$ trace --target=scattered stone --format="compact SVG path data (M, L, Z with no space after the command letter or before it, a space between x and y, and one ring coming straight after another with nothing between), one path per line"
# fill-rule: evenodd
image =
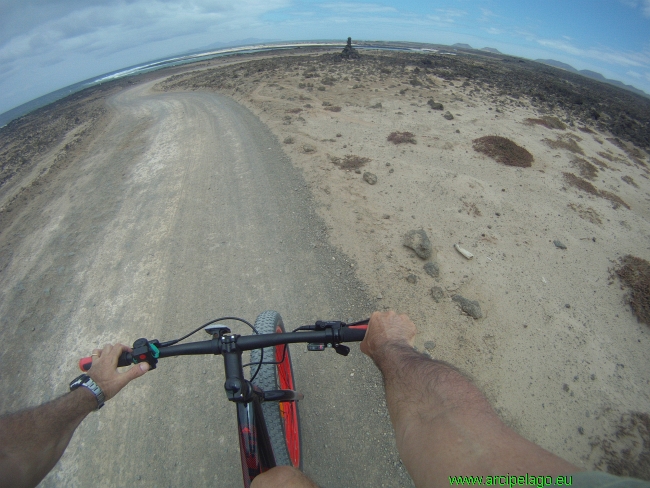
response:
M570 391L569 385L565 383L564 383L562 387L563 391L568 392Z
M288 136L283 140L284 144L293 144L295 141L293 137L289 136Z
M479 302L470 300L460 295L454 295L451 300L458 302L461 308L461 310L475 319L478 319L483 317Z
M446 119L449 120L453 120L454 118L454 116L448 111L442 116Z
M390 215L389 214L385 214L381 217L384 219L390 219Z
M404 236L403 245L414 250L417 255L422 259L427 259L431 257L432 251L432 245L426 233L423 229L418 230L411 230Z
M596 378L596 375L592 373L590 376L590 378L593 382Z
M440 300L444 298L444 292L442 288L437 286L431 288L431 294L433 298L437 303L441 301Z
M355 173L357 174L361 174L361 170L357 168L356 170L355 168Z
M382 109L382 105L381 102L379 102L375 104L369 107L369 108L374 109Z
M579 428L578 426L578 431L580 435L584 435L584 429L581 425Z
M426 341L424 344L425 349L432 351L435 347L435 342L433 341Z
M371 185L375 185L377 182L377 177L375 174L368 172L364 172L363 175L363 180L367 182L367 183Z
M557 248L561 249L566 250L567 248L562 242L558 240L554 240L553 243Z
M571 307L571 305L567 303L566 305L565 303L565 308L570 309Z
M434 102L434 100L433 99L429 99L427 103L431 108L433 110L443 110L443 105L440 103Z
M412 284L416 284L418 280L418 277L414 274L409 274L406 279L407 281L408 282Z
M342 134L341 133L337 133L336 136L338 138L342 137Z
M438 278L439 276L439 265L433 262L429 262L424 265L424 269L426 273L430 276L434 278Z
M316 151L316 147L312 145L308 144L304 144L306 145L303 145L303 151L306 153L312 153Z

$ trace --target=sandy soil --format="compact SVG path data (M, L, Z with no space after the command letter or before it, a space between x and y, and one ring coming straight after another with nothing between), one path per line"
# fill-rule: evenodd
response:
M538 109L528 96L505 96L497 85L428 67L417 62L395 63L376 53L360 61L337 62L320 54L295 58L277 66L267 62L173 77L160 84L159 89L220 89L253 110L283 143L294 164L301 169L319 204L318 213L327 221L332 242L354 259L357 276L367 285L380 307L408 313L419 327L417 347L456 365L474 377L503 418L525 436L584 468L615 469L626 446L635 460L650 447L646 414L650 400L650 366L647 360L649 326L637 322L626 300L626 291L609 275L620 257L630 254L646 259L650 258L650 188L647 153L601 129L593 118L576 118L566 111ZM529 168L507 167L474 150L472 141L487 134L507 137L530 152L535 159ZM402 243L405 233L424 228L432 243L439 276L431 277L423 269L425 262ZM613 193L631 208L570 186L565 173L585 176L598 190ZM480 303L483 319L468 317L451 298L455 293ZM414 133L416 143L394 144L386 140L393 131ZM360 170L340 169L346 155L370 159ZM554 130L528 120L551 116L570 124ZM453 248L457 243L475 256L469 261ZM368 171L377 177L376 185L367 183L362 176ZM429 99L443 104L444 110L430 110ZM431 288L442 287L443 297L435 301ZM650 477L647 464L635 475ZM449 110L453 120L442 117ZM567 249L555 247L556 239Z
M252 111L271 130L310 189L318 216L327 226L311 246L334 246L350 263L333 268L332 286L353 285L372 299L372 307L407 312L418 325L417 348L456 365L475 379L505 421L521 434L581 467L623 472L650 479L649 448L650 365L647 360L649 326L637 322L628 304L627 293L610 274L620 258L628 254L650 260L650 188L647 153L629 141L642 145L644 134L622 138L615 127L559 103L552 109L524 91L504 93L498 77L488 80L477 69L453 71L438 54L427 56L434 64L424 64L402 56L367 54L359 60L343 61L318 53L309 55L255 58L240 57L178 69L154 88L173 98L175 92L192 90L215 91L228 95ZM86 126L83 116L75 125L51 129L56 133L25 168L17 168L0 191L3 274L10 269L11 260L29 253L13 221L50 181L46 175L67 141ZM528 150L534 157L531 167L508 167L474 150L474 139L490 135L503 136ZM402 243L406 232L424 229L433 246L432 256L424 261ZM23 309L22 290L3 291L5 305L18 320ZM470 318L452 298L455 294L479 302L483 318ZM393 144L387 139L395 131L413 133L415 143ZM114 95L134 81L121 81L102 89L104 96ZM342 168L347 158L368 158L359 170ZM566 122L565 128L553 129L530 121L543 119ZM440 273L434 278L423 269L426 263L436 263ZM82 152L93 134L90 129L74 149ZM475 256L469 261L453 248L457 243ZM98 131L109 122L100 114L94 119ZM385 420L383 405L371 410ZM443 110L433 110L428 101L444 105ZM145 81L169 76L161 71ZM19 137L4 148L25 143ZM63 103L56 113L67 113ZM5 402L4 409L20 406Z

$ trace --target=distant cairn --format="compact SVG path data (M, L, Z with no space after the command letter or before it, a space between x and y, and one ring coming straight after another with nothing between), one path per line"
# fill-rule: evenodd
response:
M360 55L357 50L353 48L351 42L352 42L351 37L348 37L347 42L347 44L341 53L341 57L347 59L356 59L360 58Z

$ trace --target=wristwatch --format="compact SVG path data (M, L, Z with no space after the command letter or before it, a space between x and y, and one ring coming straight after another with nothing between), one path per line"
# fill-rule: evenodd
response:
M101 409L104 405L105 397L104 393L98 385L86 374L83 374L73 380L70 384L70 391L73 391L82 386L87 388L95 395L98 404L97 409Z

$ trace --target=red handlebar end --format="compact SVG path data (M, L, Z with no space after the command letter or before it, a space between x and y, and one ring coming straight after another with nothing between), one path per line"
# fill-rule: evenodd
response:
M79 360L79 368L84 372L88 371L91 368L92 364L92 357L86 357Z

